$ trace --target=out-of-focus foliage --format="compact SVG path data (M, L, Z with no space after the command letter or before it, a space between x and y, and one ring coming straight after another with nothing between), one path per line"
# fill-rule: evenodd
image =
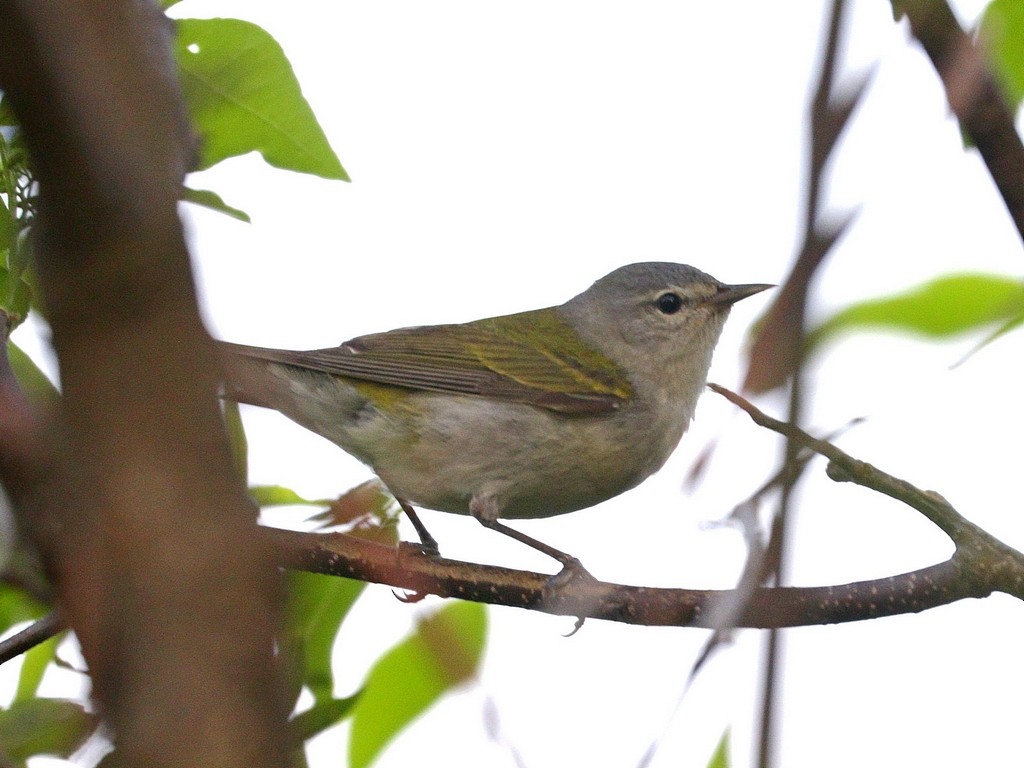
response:
M21 323L28 313L33 296L27 271L31 255L29 235L31 224L35 214L37 187L29 165L29 157L8 100L0 97L0 310L4 311L12 328Z
M941 277L896 295L871 299L852 305L838 312L810 331L806 340L808 350L813 350L827 341L842 335L865 330L887 330L908 332L935 338L941 338L985 328L995 328L988 341L1024 322L1024 284L1018 279L994 275L962 274Z
M248 214L241 210L228 205L217 193L209 190L199 190L186 187L182 190L182 200L219 212L243 222L250 223L251 219Z
M475 603L454 602L422 621L411 635L382 656L372 668L354 708L349 754L350 768L366 768L397 733L427 709L442 695L475 675L482 656L486 634L486 614L484 606Z
M1016 111L1024 98L1024 4L1017 0L992 0L986 8L978 30L978 36L983 51L1001 89L1003 95L1011 109Z
M729 768L730 764L729 753L729 745L730 733L727 728L721 738L708 764L708 768Z
M79 703L58 699L35 698L15 702L7 709L0 711L0 753L4 757L6 765L25 766L28 758L38 755L49 755L66 758L70 757L94 730L98 721L96 715L90 713Z
M12 342L9 342L7 351L10 364L20 387L34 403L45 404L52 403L58 396L57 389L30 357Z

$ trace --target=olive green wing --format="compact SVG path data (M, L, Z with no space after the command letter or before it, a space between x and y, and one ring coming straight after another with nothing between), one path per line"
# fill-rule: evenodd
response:
M270 350L230 345L234 353L369 382L412 389L472 395L529 404L565 414L598 414L616 410L633 396L632 387L622 371L605 356L587 346L554 309L549 309L462 324L403 329L359 337L334 348L308 351Z

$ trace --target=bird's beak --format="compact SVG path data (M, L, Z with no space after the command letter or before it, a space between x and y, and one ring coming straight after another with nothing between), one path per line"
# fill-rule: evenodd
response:
M738 301L777 286L770 284L741 284L739 285L726 285L722 286L717 294L705 300L710 304L730 306Z

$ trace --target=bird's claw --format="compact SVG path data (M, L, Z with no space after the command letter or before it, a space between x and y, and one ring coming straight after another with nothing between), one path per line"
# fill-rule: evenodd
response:
M407 592L404 594L400 594L396 591L392 590L393 595L401 602L408 604L414 604L422 601L428 594L427 592L413 591Z

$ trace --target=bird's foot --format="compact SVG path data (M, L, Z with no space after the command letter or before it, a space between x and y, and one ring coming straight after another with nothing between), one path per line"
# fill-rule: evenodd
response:
M562 564L561 570L549 578L545 589L560 590L582 582L592 582L597 581L586 569L578 558L566 555L563 558L558 558Z

